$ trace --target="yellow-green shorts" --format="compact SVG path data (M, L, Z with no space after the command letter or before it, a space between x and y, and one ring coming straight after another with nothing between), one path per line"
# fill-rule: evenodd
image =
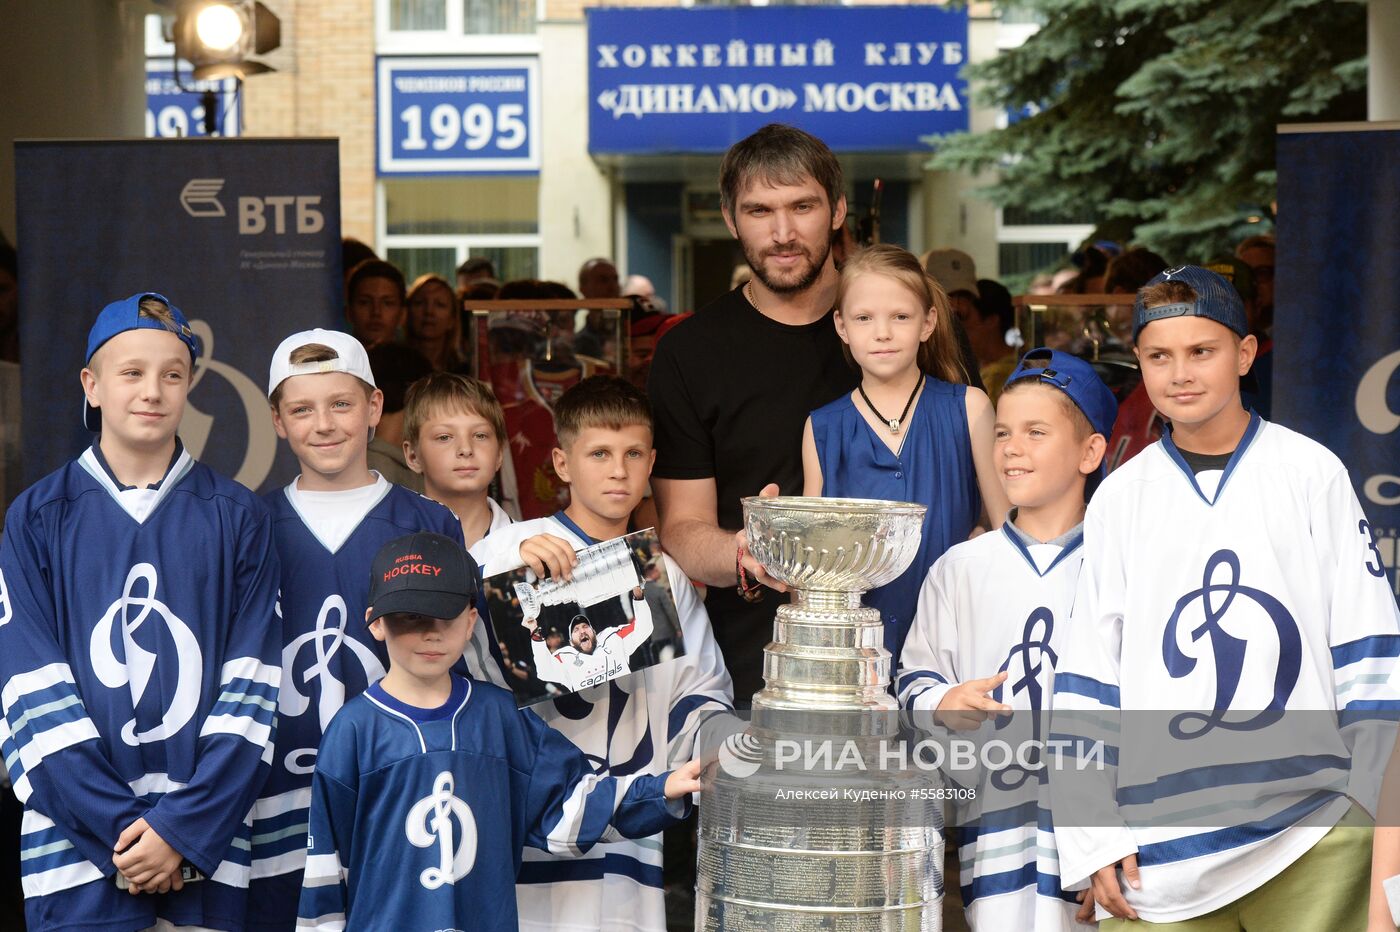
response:
M1109 918L1100 923L1101 932L1129 932L1140 929L1155 932L1329 932L1363 932L1367 926L1373 827L1372 819L1355 804L1320 841L1278 875L1232 903L1204 915L1181 921L1160 923Z

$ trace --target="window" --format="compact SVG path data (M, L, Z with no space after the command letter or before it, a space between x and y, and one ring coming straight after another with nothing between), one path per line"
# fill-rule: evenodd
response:
M380 243L387 258L402 269L408 282L425 273L438 273L455 284L455 268L471 256L491 259L500 281L538 277L540 240L539 229L539 179L534 176L488 176L469 178L460 177L385 179L380 182Z
M544 0L375 0L378 29L376 47L378 54L444 54L477 51L521 52L538 51L539 43L535 34L538 12Z

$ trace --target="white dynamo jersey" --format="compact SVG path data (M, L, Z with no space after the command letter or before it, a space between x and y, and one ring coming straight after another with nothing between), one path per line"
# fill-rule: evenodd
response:
M1055 831L1065 883L1082 885L1092 872L1136 851L1142 889L1122 891L1143 920L1181 922L1232 902L1274 877L1321 839L1355 800L1374 812L1379 768L1393 744L1393 732L1373 720L1400 707L1394 672L1400 649L1400 617L1376 544L1341 461L1318 443L1255 416L1226 468L1194 475L1168 435L1106 478L1087 509L1084 564L1069 641L1056 670L1054 732L1063 733L1124 714L1114 767L1094 771L1054 798ZM1103 807L1106 819L1069 818L1094 806ZM1161 727L1138 710L1160 710ZM1338 713L1307 716L1296 709ZM1210 710L1234 711L1228 719Z
M903 652L897 686L902 708L933 712L953 685L1005 671L1009 676L992 697L1018 710L1049 710L1056 664L1068 638L1070 614L1082 562L1082 535L1076 527L1061 544L1026 544L1008 525L948 549L931 567L922 586L914 622ZM1025 930L1029 932L1069 932L1075 928L1073 895L1062 892L1046 789L1036 777L1017 783L1015 773L1006 784L993 785L984 773L978 783L979 810L975 822L958 830L961 886L967 918L972 930ZM1031 726L1021 718L1016 734L1030 736ZM988 722L978 733L995 739L995 726Z
M637 773L658 774L690 759L697 730L707 717L732 708L732 685L700 598L678 565L668 556L663 558L676 605L684 651L680 657L531 708L588 755L598 773L621 776ZM623 932L664 932L666 926L662 876L662 845L660 835L637 841L628 840L596 847L582 857L563 859L526 847L516 886L520 928L534 932L596 932L601 929ZM470 550L486 577L520 566L519 543L544 532L560 537L579 550L593 543L553 516L519 523L493 533Z

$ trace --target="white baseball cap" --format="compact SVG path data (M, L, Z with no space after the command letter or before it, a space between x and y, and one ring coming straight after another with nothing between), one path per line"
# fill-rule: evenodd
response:
M268 393L269 398L286 379L297 375L345 372L377 388L365 348L356 338L347 333L318 328L296 333L283 340L274 352L269 373ZM291 363L291 355L295 350L309 344L325 345L335 351L337 358L318 362Z

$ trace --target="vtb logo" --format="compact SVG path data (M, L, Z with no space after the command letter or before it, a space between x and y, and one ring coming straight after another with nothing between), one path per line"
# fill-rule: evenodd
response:
M438 866L424 869L419 876L420 883L428 890L435 890L446 884L452 884L468 875L474 865L477 846L477 827L470 808L466 802L455 796L452 771L442 771L435 778L432 792L415 803L407 815L405 829L408 840L416 847L428 848L436 844L438 851ZM453 824L454 818L460 831L454 834Z
M238 228L239 235L256 235L268 232L280 235L290 231L304 236L321 232L325 226L325 218L320 206L322 198L318 195L274 195L265 197L241 196L237 198ZM191 217L203 219L215 219L227 216L225 208L218 197L225 185L225 178L197 178L189 180L181 191L179 199L182 206Z
M217 196L222 190L226 180L215 178L195 178L187 182L180 194L180 203L189 215L196 218L221 218L226 216L226 211Z

